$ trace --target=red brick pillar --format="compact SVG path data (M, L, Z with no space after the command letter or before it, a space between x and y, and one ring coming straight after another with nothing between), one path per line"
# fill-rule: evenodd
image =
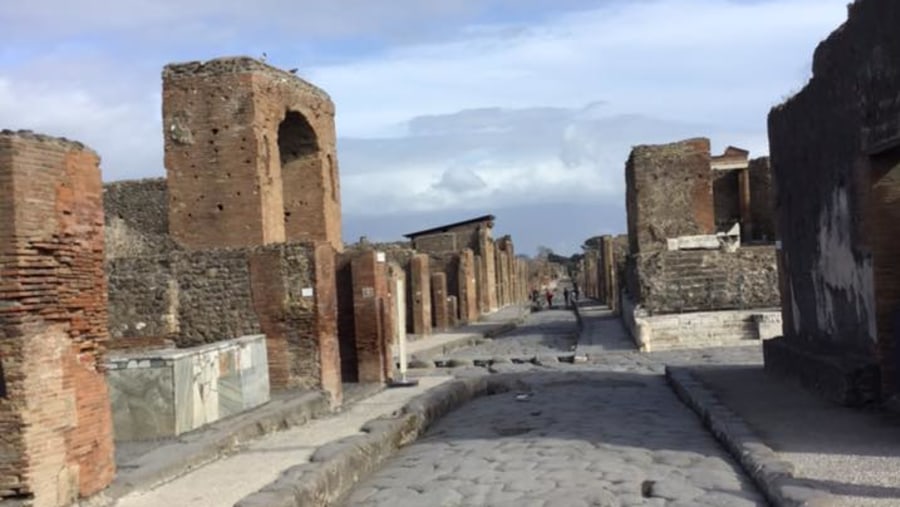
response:
M460 254L458 273L460 318L463 322L468 323L477 321L479 316L475 268L475 257L472 249L464 249Z
M342 402L342 384L340 358L340 347L337 326L337 311L336 276L337 272L336 261L337 253L329 241L317 241L315 245L315 284L316 346L319 356L319 378L321 388L330 394L332 406L340 406Z
M410 281L412 302L411 300L413 331L415 335L426 336L432 333L432 320L431 295L429 265L429 258L427 254L416 254L411 258L410 265L411 279Z
M62 506L107 487L115 473L110 402L102 365L108 333L107 286L104 264L102 185L97 154L77 143L24 132L0 131L0 292L4 295L0 310L0 383L4 388L0 395L0 504L6 496L31 497L35 506Z
M441 272L431 274L431 286L432 308L434 327L435 331L446 331L449 326L446 274Z
M373 251L359 253L352 261L352 271L354 291L354 314L359 377L360 382L381 383L385 381L386 367L384 363L387 346L385 319L386 313L385 305L388 291L385 264L377 261L377 253Z
M745 168L739 171L738 175L739 191L739 206L741 229L741 235L742 241L750 241L753 236L754 226L753 222L750 181L750 170Z

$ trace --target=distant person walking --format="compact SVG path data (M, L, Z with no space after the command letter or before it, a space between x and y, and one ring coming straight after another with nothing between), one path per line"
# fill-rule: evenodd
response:
M570 307L570 293L568 288L565 288L563 294L566 308Z
M553 296L553 292L548 288L545 295L547 302L549 308L553 308L552 302Z

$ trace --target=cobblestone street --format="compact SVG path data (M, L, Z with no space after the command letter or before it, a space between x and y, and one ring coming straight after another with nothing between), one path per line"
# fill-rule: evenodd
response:
M374 475L361 482L344 501L346 506L462 506L466 505L511 506L738 506L766 505L762 495L690 411L668 387L655 360L617 351L589 364L502 365L498 371L518 371L526 373L512 391L478 398L439 421L423 438L401 451ZM492 355L548 352L539 347L570 347L561 337L575 334L575 318L568 311L550 311L533 314L518 332L494 339L487 350L461 349L460 356L488 353ZM610 342L621 343L621 336L609 336ZM458 373L473 374L473 368L459 369Z

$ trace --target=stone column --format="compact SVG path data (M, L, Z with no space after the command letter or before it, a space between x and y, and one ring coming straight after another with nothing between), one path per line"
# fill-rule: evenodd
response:
M377 261L377 251L367 251L359 254L352 260L352 269L354 292L354 313L359 381L365 383L382 383L386 380L384 363L386 355L387 341L391 338L385 332L386 303L388 294L387 277L384 263Z
M475 267L476 263L474 254L471 249L465 249L460 254L459 270L458 274L459 292L460 319L465 323L470 323L478 320L479 314Z

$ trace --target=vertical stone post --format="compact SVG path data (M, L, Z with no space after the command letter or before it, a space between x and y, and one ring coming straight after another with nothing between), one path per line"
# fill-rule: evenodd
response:
M448 326L451 328L457 327L459 323L458 312L458 298L455 296L449 296L447 302L448 300Z
M446 274L441 272L431 274L431 287L432 309L434 329L439 332L448 330L449 322L447 298L447 291Z
M416 254L411 258L410 265L411 281L410 279L411 305L413 313L412 319L413 327L413 333L420 336L429 336L432 332L431 286L430 285L429 258L427 254Z
M476 263L474 254L471 249L464 249L460 254L458 278L460 299L459 301L460 311L460 317L463 322L468 323L477 321L479 316L479 312L475 269Z
M0 138L0 291L4 295L0 310L0 452L0 504L7 497L29 498L32 505L54 507L68 504L105 488L114 477L113 431L109 396L103 368L104 345L108 338L107 283L104 267L103 197L98 155L78 143L24 132L1 131Z

